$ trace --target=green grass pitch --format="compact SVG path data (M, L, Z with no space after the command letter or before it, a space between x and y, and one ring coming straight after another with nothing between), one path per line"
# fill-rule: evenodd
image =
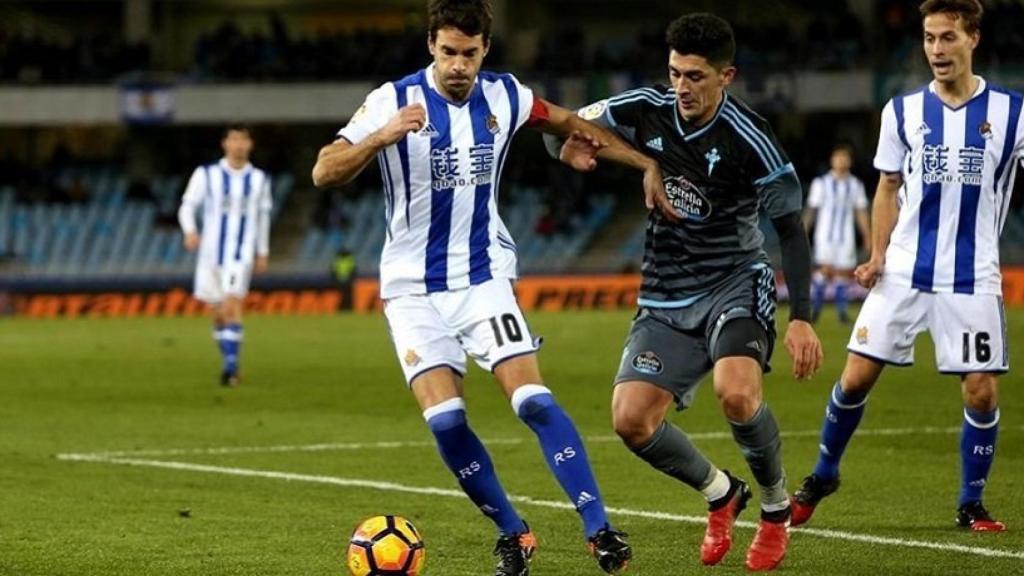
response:
M492 573L493 527L464 499L450 495L458 486L439 460L411 395L406 392L382 317L342 315L334 317L254 317L247 320L241 388L225 390L216 385L218 358L207 322L198 319L36 321L7 319L0 322L0 575L344 575L344 544L352 528L365 516L386 513L407 515L427 540L427 576L475 576ZM972 534L954 528L952 521L959 480L958 433L961 418L958 380L936 374L930 340L920 338L915 368L887 370L844 461L844 487L821 507L806 533L796 530L780 575L846 575L1024 574L1024 378L1012 372L1001 381L1003 416L998 454L986 497L990 509L1011 527L1005 534ZM630 313L530 314L532 328L547 339L540 357L544 377L587 438L591 458L614 521L631 535L636 557L628 574L655 576L682 574L741 574L752 529L738 527L735 547L719 568L701 568L698 553L705 505L697 494L650 469L610 436L609 393ZM585 552L575 512L547 504L566 501L546 468L530 431L516 419L489 376L474 367L466 384L470 421L489 447L507 491L524 499L517 506L541 540L533 576L600 575ZM785 434L784 453L792 490L813 465L825 397L843 362L849 327L837 324L829 310L819 328L826 350L826 365L812 382L796 382L789 376L790 362L780 345L765 392ZM693 409L673 417L719 466L750 477L706 382ZM1013 361L1023 361L1024 310L1009 311ZM58 456L104 451L142 451L103 460L72 461ZM413 489L382 490L383 481ZM239 447L279 447L271 450L233 450Z

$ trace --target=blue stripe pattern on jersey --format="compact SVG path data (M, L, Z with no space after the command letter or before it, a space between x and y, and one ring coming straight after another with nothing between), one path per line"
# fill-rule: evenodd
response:
M221 218L219 234L218 253L218 265L224 265L224 257L228 219L228 213L230 209L230 177L227 171L221 168L222 180L221 211Z
M922 176L922 194L919 211L918 234L918 245L912 281L912 286L917 289L929 292L933 290L937 243L941 209L941 198L943 185L941 181L929 183L925 182L928 176L926 167ZM923 99L923 119L929 129L925 135L925 155L929 154L928 149L932 148L934 154L939 154L944 145L944 103L930 91L925 91Z
M900 96L893 99L893 106L896 119L896 125L898 136L908 151L911 149L906 136L905 126L904 97Z
M410 173L410 166L407 136L400 139L396 144L399 156L405 194L405 214L407 229L411 229L410 207L411 203L411 189L409 181ZM429 89L426 85L424 70L404 78L395 83L397 109L401 109L407 105L407 87L416 84L422 84L429 94Z
M243 201L235 255L235 260L240 261L242 257L242 252L246 229L246 210L251 188L251 179L252 171L247 171L243 178Z
M494 165L488 165L494 162L494 134L489 126L492 121L497 126L497 119L493 117L481 84L474 89L469 105L475 150L485 156L475 156L471 149L471 162L470 173L485 179L474 188L474 206L471 223L470 238L470 285L477 285L492 279L490 259L488 253L490 246L490 203Z
M386 232L388 239L392 238L391 224L395 208L394 185L390 167L387 156L386 150L382 150L377 156L378 163L381 170L382 178L384 185L385 199L386 203L385 208Z
M981 185L963 183L961 187L961 200L959 218L956 234L955 266L954 275L954 293L973 294L975 286L975 260L977 215L981 192ZM984 154L986 142L982 131L988 113L989 93L987 89L967 104L966 116L965 147L981 150ZM980 178L984 172L978 170L977 174Z
M500 75L499 77L503 84L506 90L510 105L510 113L509 132L506 136L501 153L497 156L498 160L498 164L493 184L495 201L497 203L500 189L500 184L507 155L511 147L510 144L515 133L518 127L519 107L519 100L518 91L514 81L509 75Z
M830 184L832 200L832 208L830 218L828 233L829 241L836 244L839 240L837 236L838 230L841 226L839 209L841 209L838 182L836 178L829 176L828 181Z
M444 163L445 158L454 153L451 149L452 144L448 104L427 85L425 74L422 78L422 84L426 97L428 120L438 134L431 137L429 164L431 168L431 216L426 251L425 283L428 294L448 290L448 248L450 237L453 206L454 188L447 182L434 179L435 168ZM439 171L450 178L458 175Z

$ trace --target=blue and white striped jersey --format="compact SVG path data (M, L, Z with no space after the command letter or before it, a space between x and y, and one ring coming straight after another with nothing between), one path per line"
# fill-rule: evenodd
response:
M271 184L270 179L265 172L249 164L238 170L232 169L225 158L217 163L197 167L189 180L178 215L182 230L186 233L197 231L196 211L202 207L203 215L201 242L198 255L198 265L224 266L238 263L248 265L252 264L254 254L269 255L270 212L272 207Z
M867 209L868 203L863 182L851 174L839 179L831 171L812 180L806 206L817 210L814 239L815 245L847 246L855 243L855 222L854 218L856 211Z
M969 101L957 108L948 107L934 92L934 83L910 93L893 98L884 108L879 142L874 164L880 171L903 174L904 184L900 192L901 210L886 253L885 275L887 279L928 292L940 292L1001 294L998 240L1007 214L1018 158L1024 151L1024 127L1021 114L1022 95L989 85L980 77L978 89Z
M494 278L516 278L516 247L497 211L497 197L501 173L514 133L529 120L534 102L533 92L519 83L511 74L480 72L467 102L451 103L437 91L432 66L395 82L388 82L369 94L364 104L337 136L356 145L386 124L402 107L420 102L427 111L427 125L378 153L385 193L387 233L380 264L382 298L447 291L480 284Z

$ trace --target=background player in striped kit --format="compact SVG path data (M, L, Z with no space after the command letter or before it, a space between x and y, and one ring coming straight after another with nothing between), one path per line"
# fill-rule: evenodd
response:
M248 292L251 274L264 272L268 268L270 221L272 202L270 179L265 172L253 166L249 161L253 145L250 129L242 124L226 127L221 143L225 156L216 163L197 167L188 182L178 214L186 249L198 252L194 283L194 296L209 305L213 318L215 339L222 356L221 385L236 386L240 380L239 363L243 333L242 316L244 299ZM202 234L196 223L196 211L202 208Z
M348 183L376 157L381 168L386 202L387 232L381 266L381 293L397 354L410 387L437 442L441 456L468 496L499 528L497 576L527 575L536 540L506 496L487 451L467 423L462 387L467 351L482 368L493 372L519 418L536 433L550 469L580 513L589 547L602 569L610 573L624 568L632 553L623 535L610 525L583 444L574 425L542 382L536 356L537 348L510 286L516 275L516 247L498 213L496 199L502 168L513 134L525 124L566 137L578 130L591 136L576 135L601 149L601 156L643 170L649 208L657 201L662 209L671 213L658 164L570 112L538 98L511 75L479 71L490 44L491 6L487 0L433 0L428 3L429 27L428 46L434 62L425 69L373 91L333 144L323 148L312 174L317 186ZM588 153L563 159L578 169L593 169L596 160Z
M853 162L853 150L849 145L839 144L833 148L830 158L830 172L813 179L804 215L804 222L809 232L814 227L814 259L816 267L812 287L812 321L816 321L822 308L828 288L833 288L835 302L840 321L848 323L847 302L847 288L857 261L855 230L855 223L866 245L870 240L868 213L868 202L862 181L851 173Z
M962 477L955 524L976 531L1003 531L1006 525L993 519L981 502L994 456L999 422L997 375L1008 371L1008 351L997 242L1009 203L1017 158L1024 152L1024 126L1021 122L1022 96L987 83L972 72L972 55L979 42L983 8L977 0L927 0L920 5L924 34L923 48L935 79L929 85L892 99L884 108L875 166L881 174L874 202L871 259L854 271L858 282L872 289L855 323L845 369L832 390L826 410L817 465L794 495L794 525L808 521L819 501L839 488L839 462L864 412L867 397L886 364L909 365L913 359L914 340L921 331L929 331L934 341L939 373L959 375L964 407L960 450Z

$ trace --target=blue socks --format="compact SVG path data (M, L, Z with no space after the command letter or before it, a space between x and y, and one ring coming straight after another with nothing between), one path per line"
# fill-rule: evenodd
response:
M236 374L238 370L241 343L243 338L243 329L241 324L228 324L219 332L218 343L222 354L223 362L223 371L231 374Z
M603 528L609 526L607 515L581 438L573 422L555 400L550 390L540 385L530 384L517 388L512 398L512 407L520 419L530 427L538 437L547 464L567 495L574 504L583 521L585 536L590 538Z
M980 501L994 457L998 429L999 409L988 412L981 412L965 408L961 440L962 481L958 506L976 501Z
M840 279L835 282L834 295L835 303L839 318L845 321L847 317L848 300L847 295L848 284L844 279Z
M814 470L814 474L825 480L832 480L838 477L840 460L845 449L856 429L863 415L867 398L867 394L844 393L838 381L832 391L826 410L826 416L822 428L819 458Z
M824 304L827 285L825 278L819 274L815 274L812 284L812 317L816 319L819 316Z
M461 487L475 505L496 524L502 535L509 535L526 532L525 524L514 509L498 479L489 455L480 440L468 426L464 401L460 398L453 398L428 409L423 413L428 425L435 437L440 454L444 462L456 477Z

